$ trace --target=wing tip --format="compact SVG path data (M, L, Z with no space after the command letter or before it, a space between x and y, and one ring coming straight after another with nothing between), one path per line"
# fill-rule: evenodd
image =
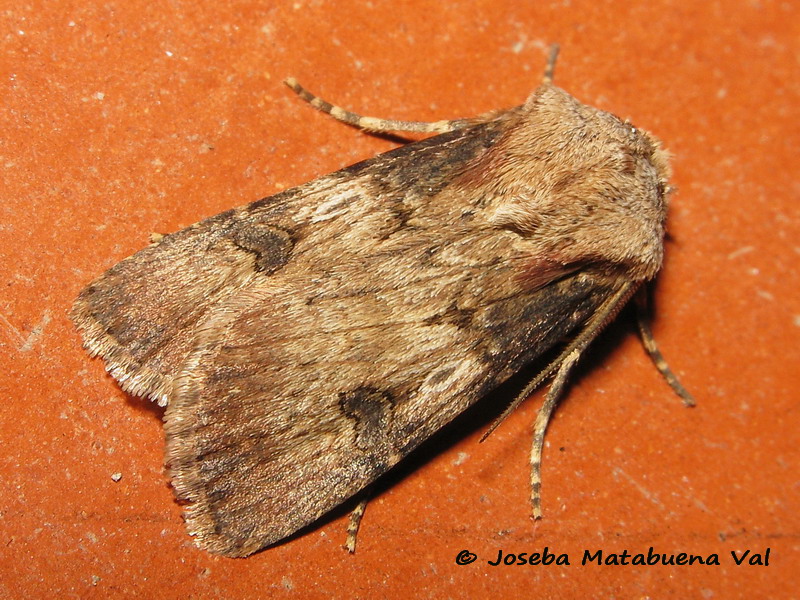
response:
M162 407L168 405L172 384L172 378L157 372L141 364L132 357L129 351L114 338L95 316L87 299L91 288L86 288L74 302L69 314L70 319L81 336L84 347L92 358L99 357L104 361L106 370L117 382L123 391L132 395L151 399Z

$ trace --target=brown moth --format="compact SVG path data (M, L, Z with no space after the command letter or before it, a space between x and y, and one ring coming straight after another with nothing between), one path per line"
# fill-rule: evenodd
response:
M556 376L536 425L533 482L534 515L539 516L539 458L546 424L569 370L589 343L642 283L654 277L662 263L669 171L667 156L653 136L606 112L585 105L552 84L549 74L523 105L471 119L424 124L363 118L313 97L291 80L286 82L313 105L339 119L370 130L441 132L303 185L207 219L163 239L115 265L80 293L71 314L91 355L99 355L124 390L165 404L166 458L177 498L186 502L187 527L200 547L228 556L244 556L283 539L363 489L440 428L503 381L558 344L564 349L519 398L547 377Z

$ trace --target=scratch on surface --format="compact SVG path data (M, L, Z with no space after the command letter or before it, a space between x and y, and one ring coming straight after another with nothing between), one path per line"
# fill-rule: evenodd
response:
M17 346L21 346L25 343L25 339L16 327L13 326L3 314L0 314L0 319L5 325L9 332L9 336L15 341Z
M45 328L51 319L50 311L46 309L43 314L38 324L34 327L26 338L22 334L3 314L0 314L0 321L5 325L10 337L17 347L20 352L27 352L31 351L40 338Z
M25 341L20 347L20 352L29 352L39 340L45 328L51 319L49 310L45 309L41 319L37 325L32 330Z
M612 471L615 477L621 476L637 489L644 497L660 508L665 508L662 502L658 498L657 496L648 490L635 480L623 470L615 466Z
M753 246L743 246L729 253L727 257L730 261L736 258L745 254L752 252L756 248Z

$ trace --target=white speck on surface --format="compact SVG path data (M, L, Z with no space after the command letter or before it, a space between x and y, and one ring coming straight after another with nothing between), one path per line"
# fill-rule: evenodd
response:
M457 466L463 464L469 458L469 454L465 452L459 452L453 461L453 465Z
M115 482L119 482L122 478L122 473L118 472L116 472L111 475L111 479Z

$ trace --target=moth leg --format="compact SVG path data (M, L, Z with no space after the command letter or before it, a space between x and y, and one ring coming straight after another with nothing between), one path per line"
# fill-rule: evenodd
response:
M362 497L351 513L349 519L347 529L347 537L343 547L351 554L355 552L356 548L357 536L366 507L372 495L372 489L369 485L362 493Z
M313 94L301 86L294 77L286 78L284 83L290 88L302 99L318 110L342 122L370 132L408 132L431 133L443 133L456 130L496 116L499 111L494 111L473 119L444 120L431 122L394 120L363 116L332 104Z
M635 300L638 328L643 345L655 366L670 386L687 407L695 406L696 402L691 394L680 382L664 358L655 341L650 324L647 295L647 290L643 287L636 296Z
M541 502L541 459L545 432L553 411L557 403L569 372L591 340L599 333L600 328L612 318L630 297L633 290L631 285L625 285L602 307L580 335L557 360L558 367L553 381L536 419L531 454L531 498L533 517L537 519L542 517ZM664 359L654 340L648 318L646 288L641 288L635 298L639 328L643 343L656 367L676 393L682 398L686 406L694 406L695 402L692 396L681 384ZM530 383L523 392L524 397L532 391ZM550 366L544 373L551 372Z
M534 428L533 441L531 451L531 496L532 512L534 519L542 518L541 501L541 464L544 436L553 411L559 399L568 375L571 369L577 361L580 355L579 350L573 350L562 362L550 387L544 402L538 413Z
M555 66L557 58L559 51L559 44L552 44L550 47L550 51L548 59L543 77L543 83L548 84L552 84L554 75Z

